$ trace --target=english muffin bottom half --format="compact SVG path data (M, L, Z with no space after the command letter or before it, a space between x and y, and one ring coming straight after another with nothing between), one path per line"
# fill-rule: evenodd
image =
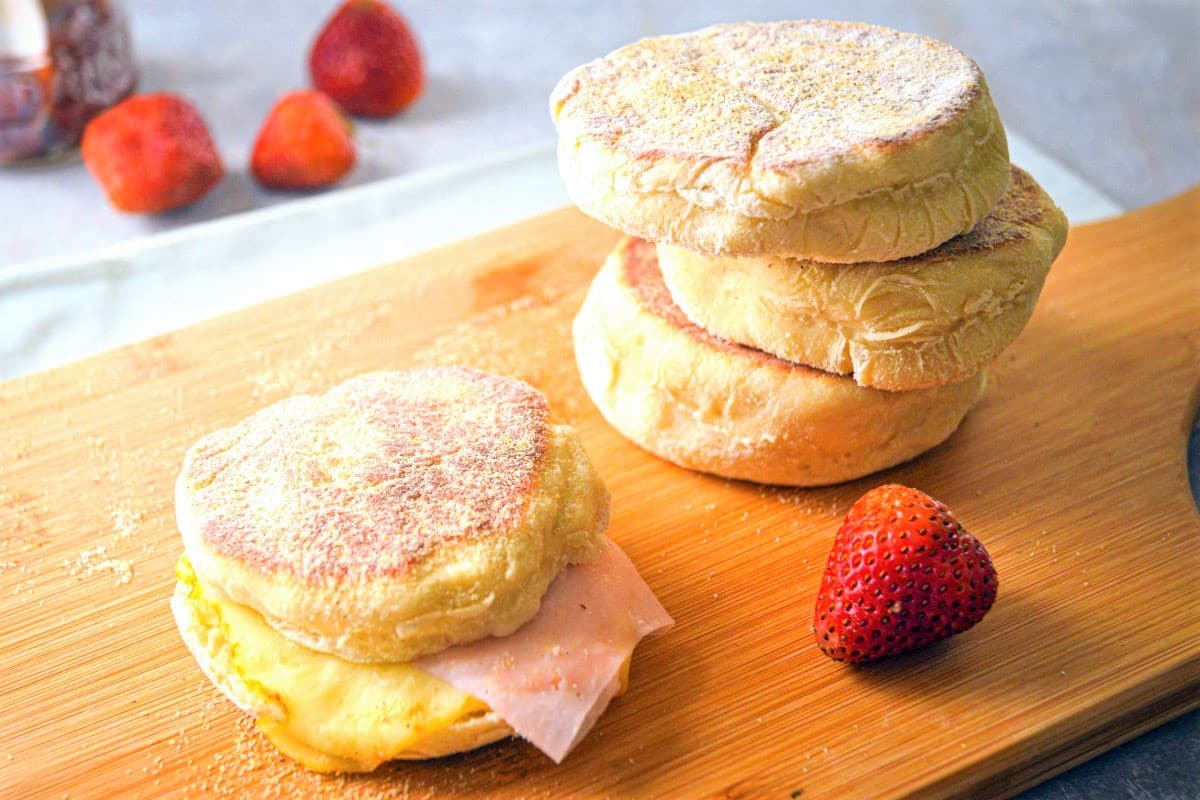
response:
M177 566L178 583L170 605L184 642L212 683L241 709L255 718L256 725L281 752L312 770L322 772L368 772L388 760L431 758L473 749L512 735L512 730L488 705L411 664L352 662L298 644L269 626L260 614L243 605L215 599L199 581L185 556Z
M612 252L592 284L573 326L576 357L584 386L609 423L637 445L680 466L727 477L769 484L815 486L847 481L911 459L948 438L983 391L984 371L960 383L908 392L889 392L858 385L853 379L788 362L764 352L724 340L690 321L673 301L660 272L654 244L628 237Z
M670 619L620 549L602 535L608 520L608 494L571 427L552 422L545 397L524 382L454 367L361 375L321 395L290 398L200 440L187 454L177 486L177 514L185 549L171 606L183 639L213 683L247 713L282 752L319 771L364 771L390 759L432 757L474 748L515 732L560 760L623 688L631 650L642 637L670 626ZM552 679L564 673L587 677L585 687L569 697Z
M997 207L973 229L926 253L894 261L839 265L779 257L704 257L667 244L658 246L659 264L672 297L689 318L714 334L820 370L853 376L860 385L896 391L908 391L964 381L984 367L1017 337L1031 316L1048 271L1066 241L1067 221L1063 213L1028 173L1014 166L1009 188Z
M924 252L974 227L997 204L1009 181L1007 139L980 69L970 58L946 43L877 26L821 19L770 23L736 23L638 41L567 73L551 93L550 110L559 134L559 168L572 200L585 212L625 233L706 255L787 256L837 263L892 260Z

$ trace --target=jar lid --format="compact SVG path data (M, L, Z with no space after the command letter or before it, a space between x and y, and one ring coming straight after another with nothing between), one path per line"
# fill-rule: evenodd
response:
M48 48L48 34L46 18L39 0L4 0L0 5L0 58L27 59L46 55Z

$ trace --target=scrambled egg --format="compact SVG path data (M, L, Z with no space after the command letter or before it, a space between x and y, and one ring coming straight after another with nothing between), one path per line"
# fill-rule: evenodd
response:
M354 663L298 645L271 628L257 612L239 604L217 600L206 594L185 557L177 565L177 577L188 588L186 602L204 637L208 673L224 690L251 706L259 728L282 752L313 770L324 772L370 771L384 761L402 757L436 754L450 727L480 718L489 712L489 706L419 669L404 663ZM502 723L486 726L479 742L462 741L463 748L493 741L509 731Z

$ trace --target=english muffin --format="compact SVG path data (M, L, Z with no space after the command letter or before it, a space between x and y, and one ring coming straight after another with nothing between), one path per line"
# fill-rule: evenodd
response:
M663 277L676 303L691 320L717 335L825 371L853 376L860 385L900 392L962 382L983 368L1017 337L1031 316L1049 268L1066 241L1067 218L1029 174L1014 166L1008 191L995 209L968 233L958 236L929 252L896 261L838 265L780 257L705 257L665 244L657 248Z
M562 78L551 95L551 113L559 133L559 168L571 198L583 211L625 233L710 256L785 256L828 262L888 261L921 253L973 228L1000 201L1009 180L1007 140L981 71L971 59L947 43L868 24L807 20L719 25L691 33L644 39L577 68Z
M573 326L576 357L584 386L609 423L637 445L680 466L726 477L770 484L814 486L851 480L910 459L948 438L983 390L984 372L957 384L907 392L889 392L857 385L853 379L788 362L764 352L724 340L690 321L672 300L660 272L654 245L631 237L618 245L594 280Z

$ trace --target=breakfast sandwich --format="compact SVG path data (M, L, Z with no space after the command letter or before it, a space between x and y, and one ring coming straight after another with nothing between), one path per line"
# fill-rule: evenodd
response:
M545 396L521 381L454 367L363 374L319 396L294 396L200 440L188 451L176 489L177 518L184 545L171 606L183 640L212 682L245 712L280 750L315 771L370 771L386 760L441 757L517 734L559 762L584 737L613 697L625 690L632 650L643 637L667 629L673 622L623 552L603 535L609 517L609 496L571 427L553 422Z

